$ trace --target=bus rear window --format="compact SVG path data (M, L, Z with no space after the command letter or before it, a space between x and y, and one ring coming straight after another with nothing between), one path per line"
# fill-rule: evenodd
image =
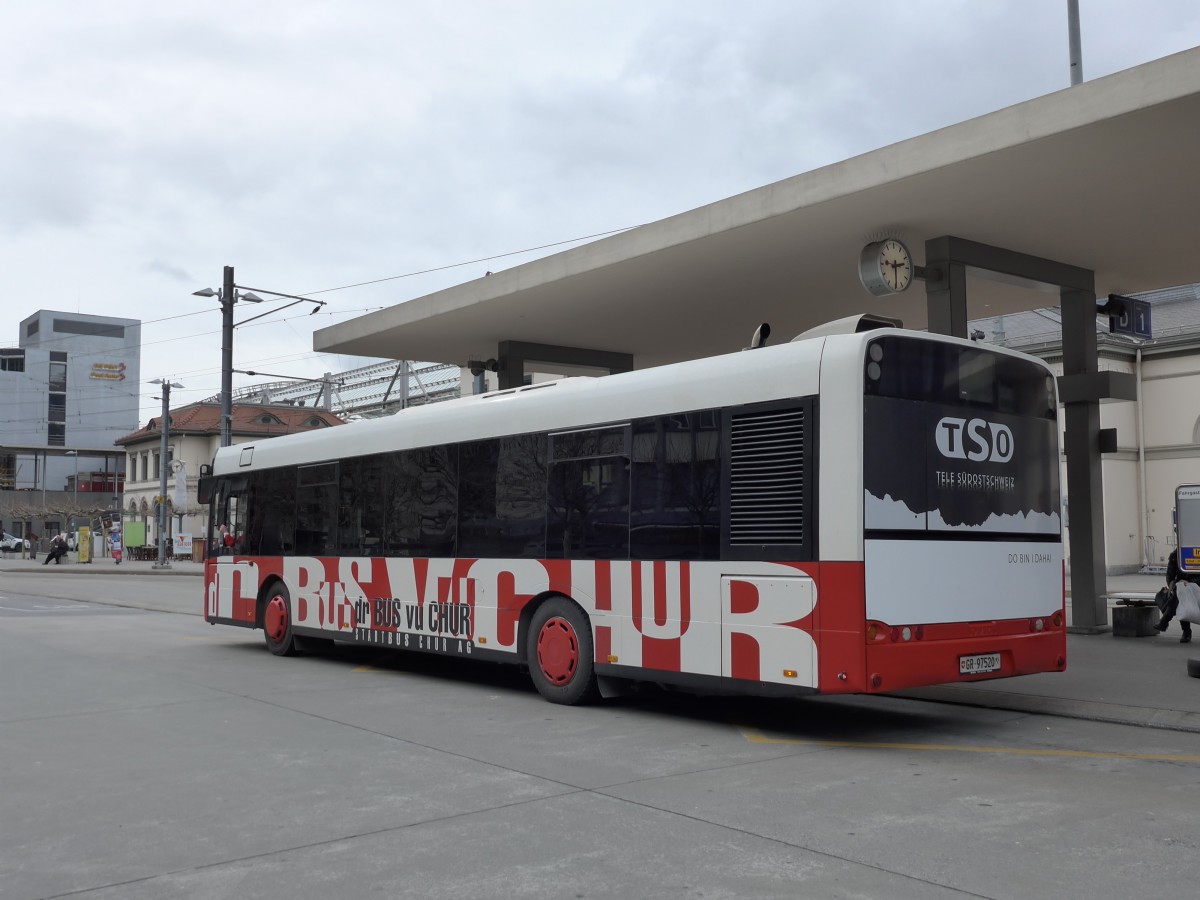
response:
M933 402L948 405L985 408L1015 415L1053 419L1057 415L1052 375L1036 363L981 348L959 346L904 336L883 336L868 343L865 361L865 391L866 395Z

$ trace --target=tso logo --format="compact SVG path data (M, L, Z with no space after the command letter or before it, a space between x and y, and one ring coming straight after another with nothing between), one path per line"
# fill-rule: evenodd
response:
M942 455L950 458L1003 463L1011 460L1014 450L1014 442L1011 430L1003 424L993 423L980 418L967 419L951 417L944 417L937 423L935 435L937 446Z

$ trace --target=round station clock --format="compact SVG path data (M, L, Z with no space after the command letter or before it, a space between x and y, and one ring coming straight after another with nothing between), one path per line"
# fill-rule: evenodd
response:
M911 255L905 244L897 239L891 238L867 244L861 252L859 264L860 279L867 291L876 296L882 296L906 290L913 280L914 267Z

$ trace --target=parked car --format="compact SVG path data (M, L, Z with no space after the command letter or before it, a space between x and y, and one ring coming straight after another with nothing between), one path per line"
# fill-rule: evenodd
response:
M2 541L0 541L0 550L18 552L22 550L22 539L4 531ZM23 544L23 550L30 550L30 543L28 539L24 539Z

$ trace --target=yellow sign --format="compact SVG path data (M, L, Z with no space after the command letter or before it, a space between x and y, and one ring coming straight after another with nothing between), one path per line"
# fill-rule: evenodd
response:
M91 539L92 535L90 527L82 527L78 529L77 538L78 562L83 563L91 563Z
M125 363L106 363L98 362L92 364L91 371L88 376L93 379L123 381L126 377L125 372L127 367Z

